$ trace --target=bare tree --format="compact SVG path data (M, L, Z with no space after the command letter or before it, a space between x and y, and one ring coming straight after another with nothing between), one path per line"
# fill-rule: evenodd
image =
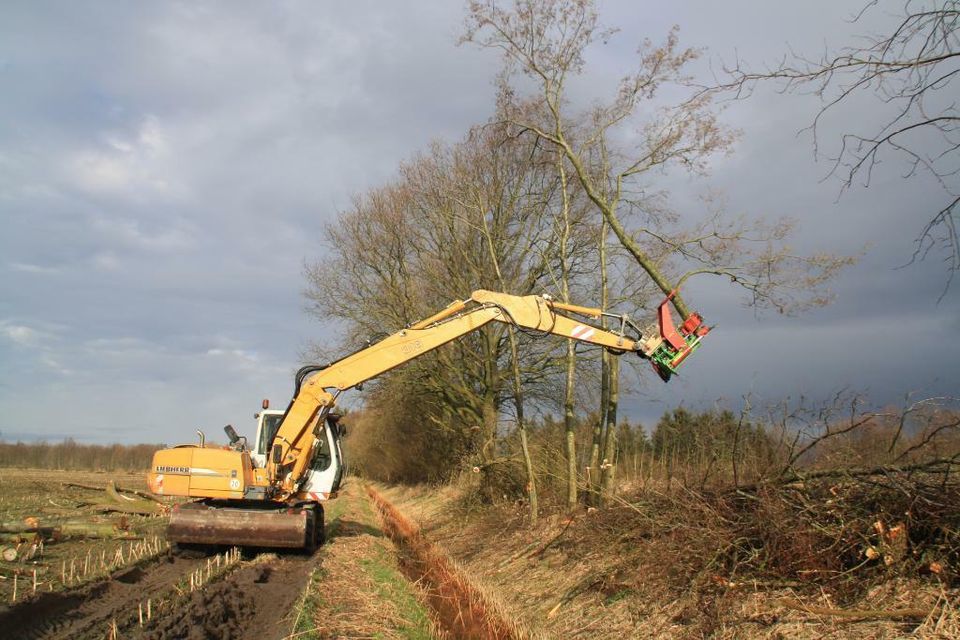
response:
M575 386L576 378L576 345L574 340L568 340L566 346L563 409L564 419L564 444L567 457L567 508L572 510L578 504L578 476L576 450ZM573 227L571 217L571 202L564 156L557 155L557 172L560 182L561 204L558 222L559 229L557 235L558 254L560 266L560 288L561 300L566 303L572 302L570 296L571 278L570 267Z
M541 152L535 139L507 140L495 128L478 128L456 145L436 145L400 168L399 177L391 184L370 190L326 229L331 251L327 258L307 268L309 308L319 316L345 319L351 336L341 350L351 350L375 335L407 325L477 288L496 289L522 295L542 292L546 282L553 226L546 213L556 188L554 162L537 157ZM533 518L537 513L536 480L528 446L524 402L553 398L560 374L556 343L535 339L508 326L487 326L384 376L368 397L369 423L387 423L408 442L430 456L438 453L428 434L448 446L451 456L431 461L449 471L454 459L469 456L485 477L523 474ZM396 477L422 475L428 464L398 464L392 451L384 451L370 468L388 469ZM502 418L513 411L524 467L515 472L516 457L503 436ZM375 442L356 450L381 451L380 443ZM421 419L413 422L402 418L418 413Z
M527 481L526 488L529 504L529 516L532 523L539 518L539 502L536 479L529 447L527 427L524 412L524 393L518 344L514 326L507 326L507 333L510 350L510 364L513 384L512 388L516 422ZM502 272L488 218L489 205L484 200L483 195L477 192L476 207L483 236L489 249L489 257L497 277L499 288L502 292L508 288Z
M868 409L866 397L842 389L828 402L812 403L802 397L795 402L786 400L768 408L765 421L779 438L780 458L770 477L783 481L806 475L841 475L856 469L879 473L884 469L896 470L910 465L928 465L935 466L960 464L960 413L957 399L950 397L930 397L917 400L908 395L902 406L889 406L880 410Z
M943 189L943 204L923 221L910 262L924 258L934 249L945 251L948 274L946 292L954 274L960 269L960 247L956 228L960 191L960 116L956 104L960 66L960 4L957 0L905 1L896 22L887 33L861 36L858 44L828 51L815 59L792 51L777 64L755 71L739 60L725 70L730 78L711 90L734 90L736 97L748 97L761 82L776 82L782 92L809 91L820 97L823 105L811 124L816 154L831 162L831 173L841 179L843 192L857 184L869 186L877 166L887 157L903 159L905 179L923 173L935 179ZM842 134L838 151L824 153L819 131L827 116L862 96L871 97L883 105L872 114L859 114L857 120L869 133L846 132ZM853 19L859 22L867 13L879 11L878 1L872 0Z
M586 49L610 37L613 31L602 28L591 0L518 0L508 9L496 0L472 0L462 40L504 52L504 68L499 80L498 119L510 126L512 136L534 135L563 153L584 191L622 245L666 295L691 276L707 273L723 275L750 292L750 304L788 311L825 302L817 289L849 261L824 255L805 257L792 254L783 242L790 225L782 223L766 227L755 222L708 215L698 224L671 214L660 199L651 196L644 175L676 167L697 173L705 171L709 158L729 150L736 135L718 124L711 94L693 89L683 69L699 55L697 50L680 47L676 28L659 47L645 41L637 69L622 80L615 97L584 112L575 112L567 99L568 80L584 71ZM668 87L687 91L687 96L672 105L658 102L655 97ZM691 310L678 292L672 300L684 318ZM651 117L642 116L648 106L655 112ZM631 215L639 224L628 226Z

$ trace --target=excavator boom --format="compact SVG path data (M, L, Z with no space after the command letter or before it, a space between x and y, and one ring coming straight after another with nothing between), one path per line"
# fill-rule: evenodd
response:
M631 325L628 318L616 316L623 320L619 333L592 326L558 313L556 308L573 309L582 314L598 317L601 310L559 304L540 296L517 296L478 289L465 301L456 301L442 311L395 333L314 373L302 386L291 404L274 440L274 449L268 471L272 479L279 482L283 493L288 495L294 491L310 461L314 440L312 428L320 412L327 411L334 406L337 395L492 322L506 323L521 328L572 339L607 348L617 352L638 351L638 343L624 334Z

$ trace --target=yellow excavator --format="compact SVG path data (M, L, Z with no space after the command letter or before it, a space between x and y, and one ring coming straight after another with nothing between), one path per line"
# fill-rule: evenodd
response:
M235 545L252 547L312 549L323 542L323 502L336 497L345 470L340 442L344 430L332 412L341 393L494 321L599 346L619 355L630 351L650 360L658 374L666 381L709 331L698 314L690 314L679 327L673 327L668 307L670 296L659 305L658 322L641 331L626 315L611 314L598 309L562 303L545 296L520 296L477 290L466 300L457 300L439 312L327 366L305 366L296 373L294 397L285 411L270 410L265 400L253 448L229 426L225 428L231 444L225 448L205 446L203 434L198 445L181 445L155 452L147 480L151 491L159 495L195 498L173 507L167 532L168 541L182 545ZM593 319L608 318L611 329L605 329L574 319L571 315Z

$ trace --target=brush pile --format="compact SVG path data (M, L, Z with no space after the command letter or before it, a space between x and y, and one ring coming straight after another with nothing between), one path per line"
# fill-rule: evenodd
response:
M668 493L649 489L617 499L616 504L596 513L551 544L552 550L574 559L603 548L614 551L616 563L598 563L566 593L566 601L591 593L608 600L622 594L642 594L682 604L674 619L681 624L694 624L706 633L731 618L731 611L749 599L747 594L767 594L763 609L791 608L806 612L862 620L921 621L944 612L960 581L960 476L950 473L952 464L912 472L848 473L743 488L707 491L673 487Z

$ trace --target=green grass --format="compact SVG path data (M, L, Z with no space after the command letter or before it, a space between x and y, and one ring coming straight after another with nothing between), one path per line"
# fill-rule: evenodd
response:
M372 557L360 558L357 568L369 577L376 589L378 597L395 603L405 625L397 630L408 640L430 640L434 637L431 631L432 626L425 606L417 599L415 588L402 574L393 559L394 554L385 539L378 539L374 545L375 553ZM314 570L297 611L296 623L292 631L299 640L318 640L322 637L319 630L315 628L315 612L326 605L336 605L323 599L325 571L322 566ZM342 517L348 513L362 523L374 527L378 526L370 501L364 496L343 495L325 506L326 529L328 544L334 544L340 528ZM382 638L382 634L376 634L375 638Z
M406 638L413 640L428 640L432 638L430 619L424 604L417 599L413 585L406 579L392 560L394 555L384 538L375 542L376 557L362 559L360 564L376 585L379 597L389 599L397 604L401 615L408 625L400 629ZM371 501L365 494L360 501L358 515L363 522L375 528L378 524Z
M296 622L291 633L299 639L306 640L320 640L320 636L316 627L313 613L320 605L322 601L319 594L322 587L323 569L318 567L312 572L297 612Z
M314 613L324 602L321 595L323 588L323 580L325 573L322 567L318 567L312 572L303 596L297 610L296 622L291 632L300 640L320 640L321 636L315 625ZM324 506L325 531L328 544L336 536L340 525L340 519L347 509L347 497L327 502Z
M344 497L329 502L324 505L324 517L326 538L329 540L336 536L340 523L340 519L346 510L347 506L348 498Z
M413 587L391 561L392 553L383 542L377 542L376 547L376 556L372 558L365 558L360 561L361 568L374 582L381 598L388 599L396 603L403 619L407 624L399 629L409 640L429 640L433 638L430 620L424 605L417 599Z
M619 601L629 597L635 593L635 591L631 589L622 589L608 596L604 600L604 605L609 606Z

